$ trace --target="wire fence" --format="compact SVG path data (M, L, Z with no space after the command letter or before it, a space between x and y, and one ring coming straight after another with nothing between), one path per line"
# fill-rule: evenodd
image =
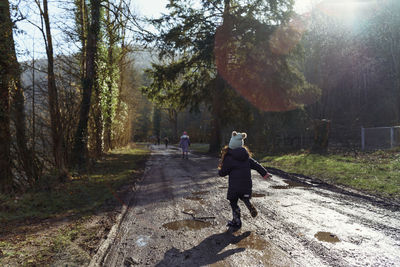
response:
M365 128L361 128L361 148L363 151L374 150L378 150L393 149L400 146L400 126L394 126L392 127L379 127Z

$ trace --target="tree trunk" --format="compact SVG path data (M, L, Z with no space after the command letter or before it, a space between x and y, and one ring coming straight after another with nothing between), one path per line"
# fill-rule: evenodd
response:
M221 121L220 121L223 102L223 93L225 82L221 76L218 73L214 85L214 91L212 107L212 117L211 128L212 126L211 134L211 138L210 143L209 152L216 153L220 151L221 145Z
M154 106L153 115L153 132L154 136L158 139L160 138L161 128L161 109L156 106Z
M211 138L210 143L209 152L214 153L219 152L221 147L221 116L223 101L223 93L225 86L225 82L223 78L217 70L217 75L215 79L213 100L212 107L212 116L213 116L211 124L212 129L211 134ZM230 0L224 0L224 7L223 22L220 29L228 30L227 35L231 35L231 29L232 25L230 17L229 18L230 12ZM226 51L225 49L221 49L221 47L215 47L216 50L220 49ZM227 58L226 54L223 58Z
M109 44L108 42L107 55L107 83L108 93L106 97L106 113L104 129L105 141L105 150L107 151L113 149L112 141L112 133L113 111L113 85L114 79L113 74L113 70L115 63L113 50L114 48L115 33L113 31L113 23L110 17L110 5L108 1L108 6L106 10L107 22L107 26L106 26L108 38Z
M74 165L81 167L85 165L87 160L86 155L88 131L88 121L91 102L91 97L94 80L97 70L96 66L98 37L100 28L100 8L101 0L91 0L91 23L88 30L88 35L85 65L86 67L85 75L82 82L82 89L83 93L80 111L79 121L76 133L73 153L74 155Z
M58 93L55 80L54 67L54 57L52 39L48 9L48 0L43 0L43 12L42 14L45 25L46 39L45 37L46 45L46 51L48 64L47 68L48 82L48 97L50 112L51 125L51 129L53 145L53 153L55 166L59 173L59 177L63 180L67 174L66 165L65 144L62 125L61 120L61 115L58 100Z
M99 83L96 78L94 82L94 101L92 109L93 115L94 124L95 130L94 128L95 140L95 146L94 150L96 157L100 157L103 153L104 144L103 141L103 121L101 103L100 87Z
M16 132L16 138L19 160L30 184L34 184L34 182L38 180L39 176L38 166L37 165L31 150L27 146L26 130L25 117L25 100L22 87L21 88L19 66L18 62L15 62L13 69L15 70L15 79L13 85L14 89L13 102L12 109L13 107L13 121L15 126Z
M9 11L9 5L8 1L0 0L0 51L3 51L0 54L0 141L0 192L8 193L12 187L12 180L10 146L11 141L10 128L10 92L11 68L10 66L14 60L15 55L12 54L11 47L14 46L14 42L12 32L12 24Z
M173 134L172 139L170 136L170 141L173 142L177 142L178 140L178 114L176 110L177 109L171 108L169 110L168 108L169 119L172 125L172 131L173 129L172 136Z

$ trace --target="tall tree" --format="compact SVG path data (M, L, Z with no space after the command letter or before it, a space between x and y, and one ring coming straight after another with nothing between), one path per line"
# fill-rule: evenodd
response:
M8 0L0 0L0 51L3 51L0 54L0 140L1 138L0 147L0 192L10 192L12 185L11 158L10 151L11 138L10 133L10 87L12 76L12 63L16 60L13 51L14 43L12 30L13 26L10 15L10 8Z
M53 144L53 151L54 163L61 179L64 179L67 172L66 163L65 142L63 132L63 126L60 112L58 90L56 84L56 79L54 69L54 52L49 14L48 0L44 0L41 2L38 0L35 1L39 9L41 18L44 23L44 28L38 28L41 30L45 43L47 59L47 80L48 100L51 124L51 132Z
M106 151L113 149L112 134L112 126L115 113L116 86L118 83L117 79L119 74L117 64L116 66L117 60L116 44L119 38L119 30L118 32L119 25L117 22L117 17L111 17L111 8L110 1L108 1L107 4L105 19L105 35L107 39L106 50L107 50L106 63L106 92L104 95L106 103L104 107L105 111L104 113L105 117L104 126L104 143Z
M161 138L161 110L159 107L155 106L154 105L153 112L153 133L156 138Z
M201 8L195 8L185 1L179 0L172 0L167 6L171 13L153 21L154 26L161 31L155 37L150 36L144 40L154 41L160 51L159 55L164 64L154 64L152 74L153 82L148 89L149 95L170 92L165 98L177 98L181 107L190 106L195 108L202 102L207 103L213 115L213 124L212 137L210 141L210 150L214 152L220 149L221 137L221 129L236 115L231 112L234 100L226 96L234 89L254 105L264 110L277 111L293 109L305 103L317 93L316 88L307 84L301 74L290 63L290 53L283 53L278 49L284 42L274 42L273 35L279 28L290 21L293 1L280 0L268 1L255 0L249 1L216 0L210 1L201 1ZM170 83L176 84L171 88L166 88ZM283 30L285 36L291 33Z
M101 0L91 0L90 5L91 21L88 30L86 51L85 64L85 73L82 82L82 99L80 109L80 114L79 121L75 137L74 148L73 152L74 156L74 164L78 166L83 166L86 162L86 155L88 132L88 125L89 113L91 105L91 101L92 91L97 70L96 68L97 50L98 39L100 28L100 16Z

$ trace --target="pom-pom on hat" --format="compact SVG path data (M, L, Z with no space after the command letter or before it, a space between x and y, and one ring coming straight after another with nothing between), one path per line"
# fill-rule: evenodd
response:
M233 131L232 134L232 136L229 143L229 148L233 149L238 148L244 145L244 140L247 136L247 134L245 133L238 133L235 131Z

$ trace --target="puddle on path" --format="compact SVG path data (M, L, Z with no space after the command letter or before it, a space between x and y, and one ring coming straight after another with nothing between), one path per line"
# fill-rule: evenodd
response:
M136 243L138 247L142 247L146 246L148 242L150 239L150 237L148 236L139 236L139 237L136 241Z
M176 231L179 230L186 228L190 230L198 230L212 226L211 225L211 223L209 222L194 220L178 220L180 221L175 221L164 224L163 227L167 228L168 229Z
M303 183L302 183L290 180L285 180L283 181L287 184L285 185L279 185L271 186L272 188L277 189L287 189L299 187L309 187L311 186Z
M267 194L259 193L252 193L252 195L250 195L254 198L255 196L256 198L259 197L265 197L266 195Z
M322 241L332 243L340 242L340 239L335 235L329 232L319 232L314 235L319 241Z
M244 249L245 252L247 249L258 250L256 251L250 251L246 252L248 259L251 259L251 262L256 263L258 262L257 266L279 266L286 267L295 266L295 265L287 254L264 239L252 231L248 236L244 238L237 243L236 244L232 243L232 245L240 249ZM237 264L233 265L229 258L225 258L225 259L212 264L209 266L214 267L237 266ZM244 234L240 231L233 233L234 236L239 237ZM227 248L230 249L230 247Z
M259 250L261 251L267 249L270 245L268 242L252 232L249 236L239 241L236 245L237 247L242 248Z

